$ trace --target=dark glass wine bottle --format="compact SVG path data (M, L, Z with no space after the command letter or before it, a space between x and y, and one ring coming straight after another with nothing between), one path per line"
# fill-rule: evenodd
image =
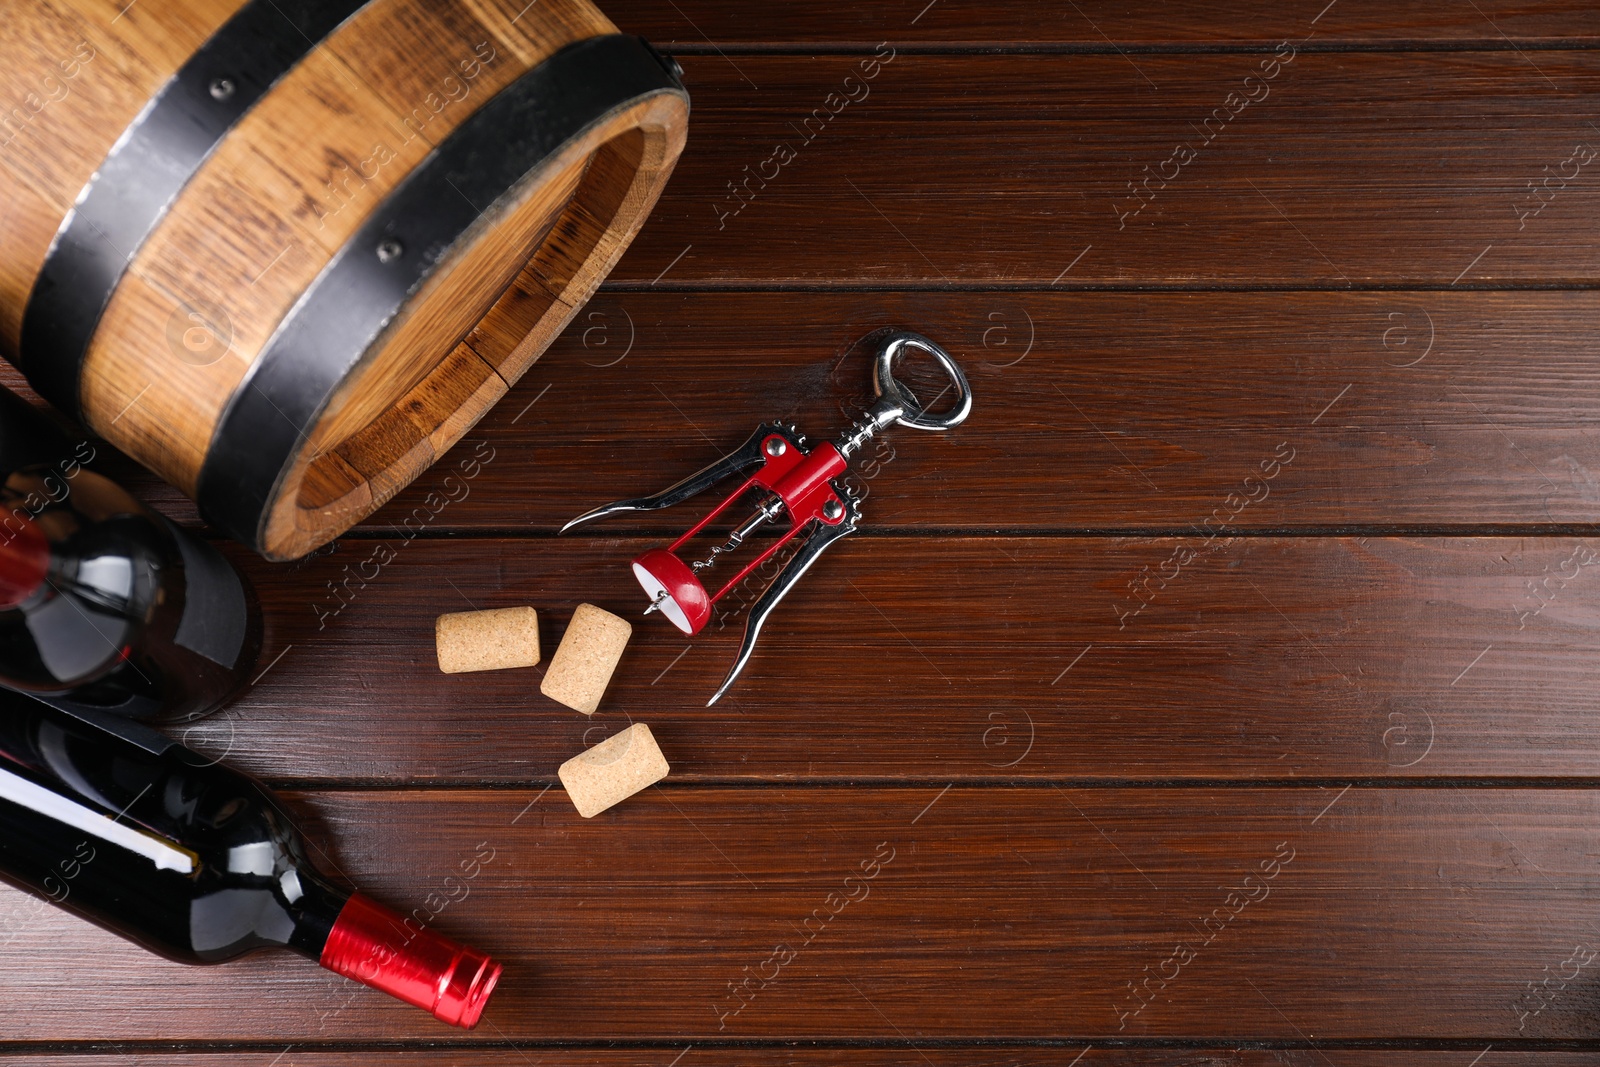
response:
M348 977L429 1011L445 1023L474 1027L502 971L499 964L324 878L307 859L303 838L277 799L267 788L139 724L109 716L72 717L20 694L0 692L0 876L173 960L214 964L263 947L286 947Z
M138 718L193 719L218 708L246 683L261 646L259 615L250 586L214 547L166 521L107 479L84 468L93 451L86 443L73 446L54 426L15 395L0 388L0 667L0 685L30 693L67 711L90 709Z

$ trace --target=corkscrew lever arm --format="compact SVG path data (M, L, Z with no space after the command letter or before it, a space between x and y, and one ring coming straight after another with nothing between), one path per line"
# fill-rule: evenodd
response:
M761 449L762 441L778 428L763 423L739 448L662 491L652 495L618 501L594 509L568 522L558 532L563 534L590 522L628 512L660 510L681 503L705 491L731 475L747 472L761 466L767 460Z
M761 630L770 614L823 552L834 543L856 529L860 518L858 501L853 493L845 492L841 496L847 509L843 520L836 525L814 522L813 529L771 584L751 609L738 653L724 681L707 703L709 707L728 691L750 659Z

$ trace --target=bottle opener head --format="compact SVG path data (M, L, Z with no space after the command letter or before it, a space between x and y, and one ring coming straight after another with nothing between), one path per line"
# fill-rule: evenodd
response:
M873 386L877 400L855 427L840 440L838 448L848 458L878 432L892 424L918 430L937 432L952 429L966 420L972 410L972 398L969 384L961 368L943 348L922 335L906 331L889 334L873 361ZM909 351L921 351L931 356L948 378L947 386L925 406L908 387L894 377L893 368L898 358ZM957 393L954 401L943 413L935 414L929 411L953 388Z
M898 406L903 413L894 419L895 424L912 429L937 432L952 429L964 422L971 413L972 401L970 386L961 368L943 348L919 334L901 331L880 349L873 366L873 381L876 394ZM918 350L932 357L948 377L950 383L928 406L939 402L944 392L953 387L957 394L954 403L941 414L932 414L920 403L915 395L893 376L893 366L897 358L908 349Z

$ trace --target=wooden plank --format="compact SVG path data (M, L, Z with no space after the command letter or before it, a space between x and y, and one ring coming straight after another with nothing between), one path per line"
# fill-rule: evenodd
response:
M150 1054L124 1050L114 1054L63 1054L0 1056L17 1067L172 1067L174 1063L190 1067L368 1067L377 1060L400 1067L588 1067L637 1067L641 1064L671 1065L676 1055L678 1067L831 1067L835 1065L897 1067L914 1062L946 1067L1317 1067L1463 1067L1463 1052L1404 1049L1330 1049L1289 1046L1281 1048L1089 1048L1074 1062L1079 1046L1043 1048L992 1043L953 1049L923 1045L832 1048L743 1046L737 1049L667 1044L623 1049L553 1048L523 1044L516 1048L475 1046L469 1049L350 1051L295 1048L262 1052L235 1049L225 1053L186 1053L178 1048ZM1529 1051L1492 1048L1473 1067L1591 1067L1594 1053L1575 1051Z
M870 396L870 357L850 346L869 331L891 324L919 328L947 344L966 365L975 395L974 417L948 436L892 429L862 457L872 495L867 518L873 527L1187 529L1201 521L1281 444L1298 453L1272 494L1237 519L1251 529L1345 525L1586 522L1600 505L1600 455L1594 444L1595 412L1571 399L1600 389L1592 324L1600 308L1596 293L1489 293L1091 294L608 294L587 309L558 345L477 430L496 450L473 495L443 518L453 527L480 528L504 521L507 501L515 501L518 521L549 532L598 503L660 489L739 443L758 422L789 418L814 437L833 437L847 428ZM443 475L426 478L368 527L382 529L441 489ZM633 522L655 528L689 524L671 513Z
M641 286L765 285L874 286L1425 286L1583 283L1594 276L1594 130L1577 116L1593 112L1600 89L1600 56L1584 51L1507 53L1299 53L1286 63L1262 54L1150 55L1136 63L1121 55L813 56L686 57L696 116L690 146L651 221L611 279ZM1535 217L1532 183L1548 177L1550 203Z
M431 925L505 958L507 970L482 1032L507 1042L816 1040L915 1043L994 1035L1093 1044L1123 1038L1229 1044L1244 1041L1448 1040L1477 1046L1594 1039L1595 897L1600 881L1590 854L1600 793L1547 789L1020 789L966 788L706 789L667 786L650 790L599 820L583 821L558 794L533 791L347 793L289 797L336 841L337 864L366 892L399 907L438 908ZM47 909L19 923L9 953L32 962L27 981L10 984L7 1040L430 1041L463 1039L419 1013L288 956L260 956L212 970L168 964L62 913ZM443 906L441 880L484 844L493 854ZM1136 1015L1127 985L1161 971L1168 977ZM1534 1015L1526 987L1562 970ZM728 988L752 975L742 1002Z
M885 324L915 327L944 342L966 366L975 395L974 416L947 436L893 429L863 454L868 526L880 530L1188 530L1203 521L1285 441L1296 455L1265 496L1237 514L1233 525L1247 529L1445 527L1459 531L1487 524L1587 523L1600 507L1600 439L1590 398L1600 389L1600 362L1592 325L1600 315L1600 294L1585 292L1489 293L1090 293L802 294L632 292L603 294L455 452L361 528L384 534L439 493L458 496L459 464L486 440L494 458L436 521L437 528L553 530L598 503L660 489L739 443L761 421L790 418L815 439L842 433L870 394L869 360L851 344ZM179 519L195 519L192 504L128 463L109 470ZM642 519L614 519L611 530L687 528L708 501Z
M1412 0L1339 0L1287 5L1266 0L1230 3L1224 16L1213 3L1184 0L1154 6L1128 5L1109 0L1083 0L1057 8L1015 0L981 5L922 0L890 5L842 5L803 0L765 8L729 0L679 0L674 7L645 0L607 0L606 11L625 31L649 36L660 46L684 50L868 46L885 39L910 47L958 46L1049 47L1083 49L1258 46L1316 31L1314 42L1329 46L1366 47L1404 43L1481 48L1501 48L1553 42L1592 43L1598 34L1591 6L1578 0L1547 0L1537 3L1479 0L1475 10L1465 11Z
M190 743L278 781L551 782L558 764L601 738L590 728L646 721L657 732L677 780L1161 778L1342 780L1455 776L1593 776L1600 752L1593 697L1600 685L1600 616L1593 539L1124 538L846 539L821 561L774 614L740 683L714 708L703 707L731 662L753 592L729 594L730 625L687 640L667 623L635 616L645 603L626 562L653 542L637 539L345 541L336 553L288 567L266 567L234 551L259 588L270 630L261 679L232 709L186 730ZM438 672L432 642L439 612L530 605L540 611L542 646L554 649L575 605L586 600L636 619L635 634L594 722L537 694L543 668L445 676Z

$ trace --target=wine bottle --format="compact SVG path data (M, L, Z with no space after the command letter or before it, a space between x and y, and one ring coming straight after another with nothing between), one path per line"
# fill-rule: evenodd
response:
M477 1023L501 972L501 965L322 877L307 858L304 840L276 796L253 778L222 766L138 723L107 715L99 726L21 695L0 691L0 878L67 908L163 956L186 963L214 964L263 947L286 947L336 972L429 1011L446 1023L469 1028Z
M71 444L50 422L15 395L0 388L0 679L0 685L33 694L66 711L101 710L136 718L193 719L218 708L247 682L261 647L259 615L250 586L215 548L152 512L111 481L84 468L94 451L87 443Z

